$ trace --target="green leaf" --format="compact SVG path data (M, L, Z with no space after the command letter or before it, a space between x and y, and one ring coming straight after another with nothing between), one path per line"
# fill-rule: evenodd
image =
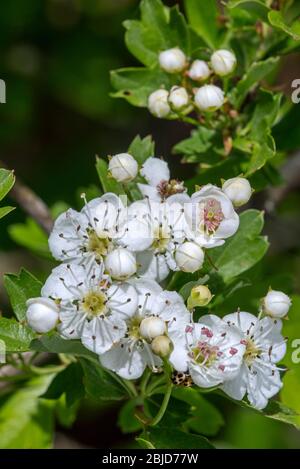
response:
M66 400L66 405L71 407L77 401L84 397L85 393L82 380L83 376L83 372L80 364L76 363L72 363L62 371L55 376L46 392L42 396L43 398L48 399L59 399L64 393Z
M0 210L0 219L7 215L8 214L16 208L14 207L6 206L8 207L1 207Z
M190 156L199 157L199 155L205 154L212 146L212 140L215 135L215 131L207 128L203 126L195 130L193 130L190 137L181 141L173 147L172 152L176 154L181 154ZM200 161L200 157L198 160Z
M11 171L4 169L0 169L0 202L10 190L14 184L15 180L15 177L13 171Z
M43 284L30 273L23 268L18 275L10 274L6 274L4 277L4 285L5 287L11 302L11 304L15 314L19 321L23 321L25 319L27 310L26 301L31 298L38 297L40 296L41 289Z
M64 427L69 428L72 426L76 419L80 405L80 401L78 400L74 402L71 406L67 404L66 399L66 395L62 394L60 398L55 402L55 414L58 421L60 425Z
M23 385L23 386L7 396L3 396L0 400L0 446L2 449L15 448L48 448L52 446L53 430L53 413L48 405L38 397L46 390L54 375L47 375L34 378Z
M120 400L124 399L125 395L125 391L123 387L122 388L117 379L119 378L115 375L116 379L112 378L112 376L100 366L100 363L85 359L81 358L80 361L84 373L83 382L88 396L96 400Z
M300 404L299 400L300 382L300 373L298 369L288 370L283 379L283 387L280 394L282 402L294 410L298 415L294 416L294 423L300 430Z
M288 25L285 21L281 12L275 10L271 10L268 14L268 19L271 25L277 29L283 31L297 41L300 41L300 21L298 20L294 21L291 25Z
M218 26L217 17L218 15L217 4L215 0L206 1L196 0L185 0L184 4L186 13L190 24L195 32L207 43L207 45L213 49L217 48L219 42L218 37Z
M97 360L97 355L85 348L79 340L67 340L60 337L58 333L50 333L42 336L38 339L33 340L30 346L31 350L40 352L44 352L70 354L85 357L92 359Z
M205 438L199 435L191 434L175 428L165 427L158 425L156 427L150 428L147 432L147 440L152 444L154 448L159 449L214 449L213 445Z
M201 395L196 389L175 387L172 392L172 396L191 405L190 416L185 422L185 426L195 432L209 436L213 436L217 434L220 429L225 423L223 417L217 408Z
M220 247L209 250L209 254L214 264L218 270L218 274L227 282L237 276L246 271L256 264L264 255L268 248L268 242L266 238L260 235L264 224L263 213L257 210L251 209L243 212L240 216L240 225L237 233L226 241L225 245Z
M28 218L25 223L14 224L8 227L8 231L10 236L16 243L25 248L32 251L37 254L47 258L52 258L49 250L48 243L48 239L46 234L42 228L32 219Z
M205 276L197 280L188 282L184 284L184 286L180 289L179 293L183 298L186 301L188 298L191 292L192 288L199 285L204 285L209 280L209 276L207 275L205 275Z
M136 399L127 401L121 409L118 418L118 425L123 433L125 434L137 432L143 428L143 426L139 420L134 416L137 404L142 404Z
M29 328L19 323L13 319L11 319L0 317L0 340L4 341L6 349L6 352L24 352L29 350L31 341L35 338L35 333Z
M106 161L101 158L97 157L96 160L96 168L103 190L103 192L112 192L118 195L123 194L124 192L122 186L113 178L108 175L108 165Z
M235 106L239 108L243 102L247 95L254 87L258 85L260 81L272 72L277 66L279 62L279 57L271 57L263 61L257 62L253 62L245 74L233 90L229 95L229 99Z
M155 144L150 135L142 139L138 134L131 143L128 149L128 153L132 155L137 161L139 165L142 165L145 161L147 159L150 157L155 155Z
M142 437L137 437L136 440L142 449L155 449L155 446L148 440Z
M253 15L260 20L268 21L267 20L268 16L269 8L263 0L229 0L228 4L227 2L227 6L230 10L231 9L237 8L244 9L249 12Z
M147 107L148 98L151 93L156 90L163 87L170 90L172 84L176 84L176 79L165 73L159 69L151 69L131 67L129 68L123 68L111 72L111 81L113 88L117 90L112 96L118 98L124 98L132 105L140 107Z

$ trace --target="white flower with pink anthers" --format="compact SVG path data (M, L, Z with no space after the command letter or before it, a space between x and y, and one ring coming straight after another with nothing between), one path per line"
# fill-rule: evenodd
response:
M224 244L226 238L233 236L236 232L239 226L239 216L235 211L231 201L219 188L208 183L192 195L190 203L185 204L185 214L189 228L188 237L203 247L208 248L212 248Z
M282 324L281 320L265 317L261 319L247 312L237 312L232 314L226 315L223 319L229 326L237 327L243 336L241 342L245 347L242 364L236 377L232 380L224 384L222 388L224 392L234 399L239 400L243 399L246 394L251 405L258 409L262 409L266 407L269 399L278 393L282 386L280 375L280 370L276 364L282 360L286 352L286 342L281 334Z
M201 317L201 323L193 323L186 325L186 331L185 338L179 341L170 359L171 363L177 371L184 372L189 372L195 384L201 387L206 388L214 387L234 378L239 372L242 361L245 348L241 341L243 336L241 332L236 327L228 325L225 321L214 315L206 315Z

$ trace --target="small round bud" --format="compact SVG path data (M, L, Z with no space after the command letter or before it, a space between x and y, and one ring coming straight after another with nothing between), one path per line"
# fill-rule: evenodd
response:
M187 303L188 309L192 309L198 306L202 307L207 305L211 300L213 296L211 292L207 286L203 285L199 285L192 288L192 289L189 297Z
M247 179L239 177L235 177L225 181L222 187L223 192L225 193L232 202L234 206L238 207L243 205L247 203L251 197L252 191L249 181Z
M149 96L148 101L148 108L151 113L155 116L159 118L163 118L167 116L171 111L170 106L168 100L169 94L168 90L160 89L155 91Z
M166 358L167 357L171 354L173 347L172 341L166 336L162 335L158 336L152 341L151 346L152 350L154 353L162 358Z
M198 270L202 267L204 260L204 252L200 246L193 242L184 242L177 250L175 254L175 260L179 268L183 271L192 273Z
M127 279L136 273L137 267L136 259L133 253L124 248L117 248L108 254L105 260L105 265L106 269L111 277L118 280L123 280Z
M224 94L221 88L214 85L204 85L198 89L195 95L195 103L199 110L206 111L214 111L220 108L224 103Z
M231 52L227 50L219 50L215 52L214 52L212 56L211 57L211 65L215 73L220 76L224 76L228 75L233 72L236 66L237 61L235 55Z
M46 333L53 329L56 325L59 318L59 308L57 304L52 299L48 298L39 297L37 298L30 299L26 301L27 308L26 316L28 324L33 330L39 333Z
M137 175L138 171L138 164L136 160L129 154L125 153L114 155L110 160L108 168L113 178L120 182L124 182L124 183L132 181Z
M210 76L211 72L206 62L202 60L195 60L192 64L188 72L188 76L193 80L196 81L203 81L207 79Z
M280 291L270 290L263 300L263 309L266 314L275 318L282 318L286 316L288 312L291 305L291 299L284 293Z
M159 54L159 63L161 68L165 71L169 73L176 73L180 72L185 68L186 62L186 57L182 50L176 47L176 48L169 49L164 51Z
M189 101L189 97L187 92L185 88L183 87L173 86L171 89L169 96L169 102L171 105L172 109L178 111L182 109L188 105Z
M155 316L151 316L143 319L140 325L140 332L143 337L148 340L151 340L158 336L159 336L163 335L166 331L166 323L160 318Z

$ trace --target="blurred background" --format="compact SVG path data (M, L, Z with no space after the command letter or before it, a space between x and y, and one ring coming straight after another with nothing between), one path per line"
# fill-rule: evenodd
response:
M57 213L66 206L80 207L80 194L83 190L95 197L98 192L98 179L94 166L96 154L103 156L125 151L136 134L143 136L151 133L156 143L156 154L169 159L174 176L184 177L193 174L192 164L179 168L179 157L170 156L170 150L175 143L189 135L190 129L186 125L152 118L147 110L132 107L122 100L114 100L109 96L110 90L109 70L136 64L124 45L122 21L138 16L138 0L14 0L0 3L0 78L5 80L7 88L6 104L0 104L0 160L10 167ZM299 277L300 269L300 165L295 134L299 134L300 104L292 110L295 115L294 128L279 127L274 130L279 143L284 139L290 141L291 157L283 168L283 183L277 187L255 196L252 203L255 207L266 210L266 224L264 232L270 237L271 247L268 258L263 266L255 267L249 275L254 283L263 275L272 277L272 286L286 291L300 293ZM22 265L41 278L46 277L52 264L48 257L44 236L36 226L28 224L25 214L18 208L1 222L0 235L0 309L9 315L9 307L1 282L3 272L17 272ZM245 448L300 448L299 433L282 424L260 417L257 413L231 405L226 401L225 424L215 438L218 446ZM135 438L121 434L117 424L118 406L105 404L101 407L86 400L80 408L77 421L71 429L57 428L56 447L130 447ZM294 54L282 63L275 85L290 95L292 79L300 78L300 57ZM226 308L244 307L245 292L234 297ZM213 398L217 406L225 407L221 397ZM30 248L30 239L34 239L34 253ZM165 1L169 5L181 2Z

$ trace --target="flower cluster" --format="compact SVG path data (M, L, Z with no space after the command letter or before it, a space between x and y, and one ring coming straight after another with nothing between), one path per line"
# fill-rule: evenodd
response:
M159 63L161 68L166 72L170 74L176 74L180 76L181 84L173 86L170 90L162 89L155 90L148 98L148 107L151 113L159 118L172 117L181 114L187 114L195 109L201 112L211 112L221 108L225 101L225 95L223 90L218 86L214 84L214 78L225 77L231 74L234 70L236 66L236 57L232 52L224 49L218 50L213 53L210 58L210 64L203 60L196 59L191 63L182 50L177 47L163 51L159 55Z
M259 408L265 406L268 398L275 394L281 386L280 376L276 364L285 354L285 343L280 333L281 323L279 318L286 315L290 304L289 298L280 292L270 291L264 300L259 318L239 311L222 319L214 315L202 316L199 323L193 322L193 307L208 305L213 296L208 287L201 285L194 287L186 305L179 293L164 289L165 280L171 271L194 272L200 270L204 262L206 250L221 245L239 229L239 218L234 208L247 202L252 194L248 180L239 177L225 181L222 188L208 184L189 196L183 183L172 178L166 162L154 157L148 158L140 169L132 155L125 153L111 157L109 164L110 176L124 184L134 180L140 171L138 186L142 198L129 204L127 198L109 193L88 202L84 197L85 204L80 212L70 209L58 217L49 239L50 251L61 264L54 268L42 289L41 297L28 300L27 322L37 333L46 333L55 328L65 340L79 339L86 348L97 354L102 365L125 379L140 378L147 366L154 372L160 372L166 359L177 372L189 373L195 385L205 388L219 386L234 399L242 399L247 392L250 403Z

